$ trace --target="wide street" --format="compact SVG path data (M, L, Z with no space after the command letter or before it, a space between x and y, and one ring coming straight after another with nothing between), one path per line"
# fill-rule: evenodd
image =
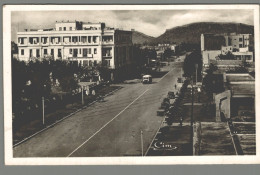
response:
M155 114L163 99L167 94L169 90L175 91L174 86L181 74L182 62L172 62L170 66L166 66L160 70L167 74L153 79L153 83L144 85L139 81L128 83L116 84L122 88L113 94L106 97L104 102L97 102L81 111L19 145L13 149L13 153L14 157L74 157L103 156L141 156L142 152L141 145L141 129L143 132L144 152L147 150L156 132L160 126L163 119Z

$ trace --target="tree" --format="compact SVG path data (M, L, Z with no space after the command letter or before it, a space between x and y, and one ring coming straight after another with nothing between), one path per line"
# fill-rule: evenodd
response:
M98 70L101 77L104 81L109 81L111 78L111 72L109 68L108 67L101 64L100 63L97 67L97 71Z
M163 54L164 58L168 59L169 57L170 59L170 55L171 57L173 53L172 53L171 49L167 48L164 52Z
M202 57L199 51L193 51L191 54L187 55L184 61L183 67L184 73L185 76L188 77L193 76L196 70L195 64L198 64L198 70L197 68L198 77L202 76L200 74L200 73L202 69Z
M221 74L214 74L214 73L218 68L214 64L210 64L209 69L205 72L207 72L207 74L204 78L203 81L204 89L211 97L212 93L218 93L223 91L224 90L223 81L223 75Z

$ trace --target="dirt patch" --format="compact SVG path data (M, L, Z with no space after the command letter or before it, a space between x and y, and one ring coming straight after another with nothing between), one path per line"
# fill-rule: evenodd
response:
M203 122L201 124L202 131L201 132L201 142L200 155L236 155L231 137L228 129L228 125L225 123L219 123L211 122L207 123Z

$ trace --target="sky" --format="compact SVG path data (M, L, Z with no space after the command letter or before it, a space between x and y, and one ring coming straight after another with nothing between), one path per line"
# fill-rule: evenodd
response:
M168 29L179 26L191 23L198 22L234 22L247 24L252 25L254 24L253 14L253 10L249 10L241 9L234 10L230 9L226 10L220 9L222 10L106 10L98 11L94 10L90 11L84 10L86 11L16 11L12 12L11 17L11 36L12 41L18 42L16 36L17 31L23 31L27 28L37 29L46 28L55 28L55 21L68 21L66 20L74 21L74 20L86 22L105 22L107 26L117 28L121 28L128 30L135 29L135 30L154 37L157 37L164 33L166 29Z

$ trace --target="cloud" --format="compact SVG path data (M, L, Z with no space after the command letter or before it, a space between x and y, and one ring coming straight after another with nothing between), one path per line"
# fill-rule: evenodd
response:
M54 27L55 21L68 20L73 21L75 20L87 22L105 22L107 26L118 28L123 28L127 30L133 29L155 37L160 35L164 33L166 29L172 28L178 26L196 22L232 22L243 23L253 25L254 21L253 16L253 10L227 10L108 10L98 11L94 10L90 11L83 10L79 11L74 10L72 11L28 11L12 12L12 40L16 40L16 31L23 31L24 28L45 28Z

